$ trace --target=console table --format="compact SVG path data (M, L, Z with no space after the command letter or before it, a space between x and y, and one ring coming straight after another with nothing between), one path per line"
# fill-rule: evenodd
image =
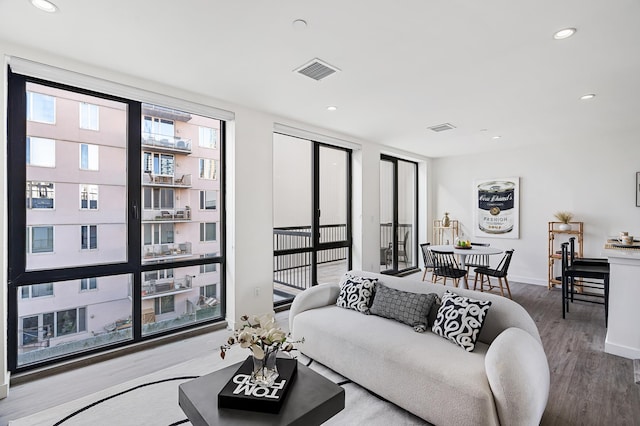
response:
M231 425L314 425L320 425L342 410L345 405L345 396L344 389L331 381L302 364L298 364L298 371L279 413L275 414L224 408L218 408L217 398L220 391L238 369L242 363L238 363L233 365L193 380L183 383L179 387L178 401L180 406L194 426Z

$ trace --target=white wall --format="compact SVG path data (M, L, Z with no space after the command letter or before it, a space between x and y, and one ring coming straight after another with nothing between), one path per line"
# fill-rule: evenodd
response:
M548 273L547 250L547 222L556 220L552 215L558 211L565 210L574 213L574 220L584 222L584 256L601 257L606 237L624 230L634 235L640 235L640 207L635 207L635 173L640 170L640 146L637 142L637 135L629 135L613 141L607 141L597 145L578 143L567 146L560 144L513 150L506 149L489 154L445 158L433 160L433 194L432 212L435 218L441 218L445 211L450 212L450 217L461 222L462 231L474 240L490 242L492 246L516 249L508 275L513 281L546 285ZM496 178L520 177L520 239L473 238L473 183L475 179Z
M233 326L243 314L260 314L273 310L272 300L273 274L272 270L273 184L273 136L274 122L334 138L341 139L362 146L353 153L353 268L375 271L379 268L379 163L382 146L353 139L340 134L208 97L113 71L94 67L0 41L0 57L16 56L118 83L234 112L237 119L228 125L227 166L227 276L227 319ZM7 305L6 176L6 95L7 67L3 65L0 69L0 96L5 105L0 112L1 150L2 166L0 176L0 196L5 200L0 211L0 237L2 241L0 248L0 338L0 398L7 395L8 387L6 336L7 324ZM428 165L428 159L386 148L384 153L420 162L421 171ZM421 172L421 198L426 196L426 172ZM420 219L426 217L426 204L421 199ZM421 227L420 241L426 240L426 228Z

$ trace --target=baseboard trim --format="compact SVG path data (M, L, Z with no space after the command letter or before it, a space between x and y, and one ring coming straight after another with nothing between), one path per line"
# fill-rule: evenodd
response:
M630 359L635 360L640 359L640 351L636 348L629 347L624 345L616 344L609 341L608 336L605 340L605 352L611 354Z

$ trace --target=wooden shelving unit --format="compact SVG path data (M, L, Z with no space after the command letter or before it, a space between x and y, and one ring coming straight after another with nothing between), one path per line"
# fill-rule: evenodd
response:
M459 224L458 220L450 220L450 224L448 227L444 227L441 220L434 220L433 225L433 237L432 244L437 245L448 244L454 244L455 238L459 237Z
M561 286L561 281L554 271L556 262L561 265L561 244L568 241L570 237L575 237L575 251L574 255L577 257L583 257L583 222L568 222L571 226L571 230L559 230L560 222L548 222L548 288L551 289L556 285Z

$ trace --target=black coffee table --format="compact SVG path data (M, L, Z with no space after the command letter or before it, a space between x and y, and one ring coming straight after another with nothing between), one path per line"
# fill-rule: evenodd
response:
M298 364L298 371L279 413L274 414L225 408L218 408L217 398L220 391L238 369L242 363L239 363L179 385L178 403L194 426L231 425L261 425L265 424L274 425L318 425L324 422L342 410L345 405L345 396L344 389L331 381L302 364Z

